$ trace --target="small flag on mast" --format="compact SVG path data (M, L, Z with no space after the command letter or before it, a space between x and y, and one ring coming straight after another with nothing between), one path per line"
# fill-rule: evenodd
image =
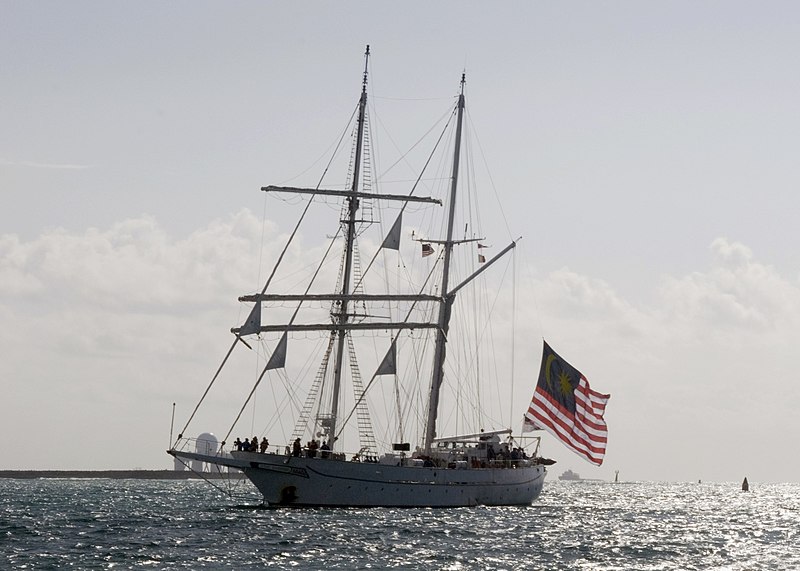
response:
M599 393L591 389L586 377L559 356L544 342L543 354L539 378L531 403L527 412L523 430L540 428L549 432L578 454L594 464L601 465L605 455L607 439L607 426L603 417L610 395Z
M484 255L480 254L478 254L478 262L481 263L485 263L486 260Z
M422 246L422 256L425 257L433 254L434 250L432 245L427 243L423 243Z
M526 415L523 415L523 422L522 431L523 433L537 430L541 429Z

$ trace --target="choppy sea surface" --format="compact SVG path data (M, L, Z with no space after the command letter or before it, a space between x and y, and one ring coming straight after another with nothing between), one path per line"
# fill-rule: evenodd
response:
M751 484L751 492L743 493L737 483L625 483L548 481L541 496L529 507L434 509L258 509L256 495L230 499L202 481L180 481L43 479L39 480L0 480L0 569L404 569L755 570L800 570L800 484Z

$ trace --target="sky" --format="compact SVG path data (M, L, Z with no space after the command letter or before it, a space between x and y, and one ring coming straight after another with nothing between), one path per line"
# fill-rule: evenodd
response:
M543 337L600 391L612 394L606 415L610 437L605 464L597 469L545 436L543 453L557 460L551 477L570 467L587 477L624 480L797 482L800 392L796 364L800 339L800 244L797 149L800 143L800 6L791 2L304 2L3 2L0 35L0 426L0 469L165 469L173 401L178 425L187 417L231 341L229 328L242 321L237 296L259 288L262 245L290 231L284 212L266 203L260 186L289 183L321 169L320 162L357 102L365 44L372 45L370 92L406 145L448 105L466 71L470 110L495 187L510 205L503 223L524 238L520 244L527 294L519 312L532 393ZM419 100L420 126L392 117L394 101ZM520 416L529 397L520 395Z

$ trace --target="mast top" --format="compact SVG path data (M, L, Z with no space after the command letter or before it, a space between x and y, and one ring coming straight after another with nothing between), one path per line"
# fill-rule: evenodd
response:
M367 44L365 54L365 66L363 76L362 88L362 92L366 92L366 89L368 77L368 62L370 54L370 46Z

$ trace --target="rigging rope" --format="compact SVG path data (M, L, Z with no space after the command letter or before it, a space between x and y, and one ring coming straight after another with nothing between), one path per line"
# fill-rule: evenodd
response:
M270 368L270 361L269 359L241 408L224 439L225 442L230 436L244 411L266 373ZM331 240L328 248L325 253L309 283L303 295L308 294L315 280L322 268L326 259L338 237L341 227ZM292 325L302 305L302 301L299 301L295 310L287 325ZM266 285L262 292L262 296L266 289Z
M408 194L410 196L414 195L416 189L432 159L447 130L451 120L455 113L451 111L451 118L445 125L431 152L414 184ZM382 248L377 250L367 266L358 282L354 288L354 290L359 286L381 252ZM398 215L401 216L405 210L409 202L404 202Z
M335 436L336 439L341 435L347 423L354 413L357 407L365 397L367 392L372 385L374 381L378 376L376 372L346 418L339 431ZM442 257L441 253L440 255L432 266L430 271L425 281L420 288L420 291L424 290L433 273ZM408 322L417 303L416 299L412 303L402 323Z
M315 198L316 194L312 194L292 232L287 240L285 245L268 279L261 291L261 295L264 295L282 262L290 244L291 244ZM238 341L244 342L238 333L218 369L198 402L173 446L180 440L212 387L233 351ZM355 112L351 116L346 127L341 136L332 155L317 184L315 189L319 189L340 147L345 135L349 129L349 125L353 118ZM225 442L232 431L233 426L224 440L223 438L223 444Z

